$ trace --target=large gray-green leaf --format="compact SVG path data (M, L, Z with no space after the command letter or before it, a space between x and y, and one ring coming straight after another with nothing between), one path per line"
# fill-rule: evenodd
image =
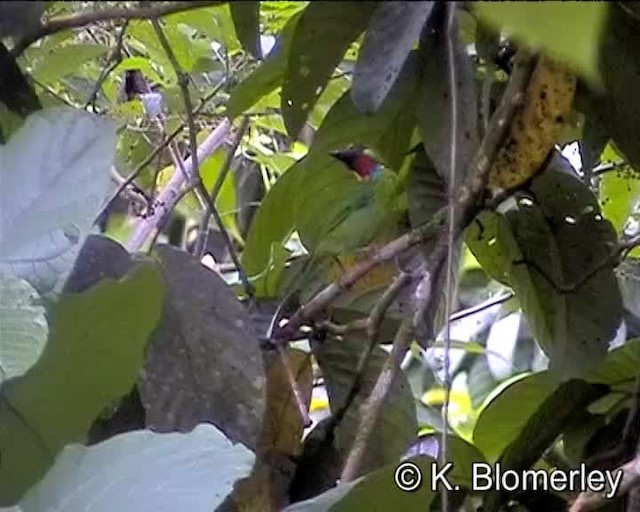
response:
M6 380L24 374L38 359L45 345L48 334L48 326L44 306L38 303L39 298L37 292L25 281L10 274L0 274L0 385Z
M360 475L372 471L388 463L398 460L417 435L416 407L410 385L402 373L393 384L370 439L361 468ZM342 407L355 377L361 352L367 341L361 336L341 339L332 338L325 340L315 355L323 372L332 411ZM387 353L377 346L373 352L368 366L364 372L359 391L336 432L336 447L344 460L348 453L360 424L362 405L372 390L387 357Z
M6 146L0 147L0 175L2 179L0 190L0 269L7 268L30 283L42 295L60 288L71 268L82 244L89 233L95 217L109 191L110 181L109 171L115 154L115 127L103 118L67 108L55 108L34 113L14 135Z
M260 2L256 1L243 1L241 2L230 2L229 5L237 36L245 49L258 58L262 58L262 53L260 43Z
M83 293L62 295L51 310L51 334L42 356L26 374L3 384L0 396L0 452L3 456L0 468L0 505L15 503L45 473L64 444L84 441L91 424L103 409L130 391L134 384L143 361L145 345L160 316L164 291L162 281L154 265L146 263L138 266L121 281L104 281Z
M336 2L318 1L309 3L303 12L294 32L287 69L282 88L281 99L282 114L289 133L293 138L297 137L313 107L326 86L329 79L350 45L366 27L369 17L376 7L376 2L364 1L354 1Z
M432 11L434 2L430 1L409 2L405 1L380 3L371 19L365 35L355 68L353 85L351 93L354 105L363 113L371 113L377 111L391 89L401 70L403 65L419 36L423 26Z
M199 422L210 422L217 426L233 441L240 441L252 449L256 447L265 409L265 377L262 357L258 340L251 332L252 325L247 311L239 302L224 280L190 255L171 246L162 246L156 249L168 288L161 321L154 333L148 348L144 374L139 384L139 391L147 413L147 425L160 432L192 430Z
M250 472L254 455L242 445L233 445L220 431L209 425L201 425L188 434L174 433L160 434L147 430L137 431L119 435L92 447L77 445L67 446L42 481L25 496L19 507L19 512L68 512L77 511L110 512L116 510L120 512L172 512L182 510L196 512L209 512L215 509L232 489L235 481L246 476Z
M609 342L614 336L621 322L622 300L612 265L603 265L617 243L615 232L609 222L602 218L596 199L588 188L574 175L563 170L564 160L554 162L543 174L533 181L529 192L524 192L501 207L503 214L485 215L467 230L467 243L483 266L496 278L508 282L513 288L526 316L535 338L550 359L550 369L555 376L564 379L585 375L597 367L606 354Z
M446 28L443 21L442 26L437 26L422 38L419 51L419 89L417 111L418 124L428 156L432 161L438 173L446 183L449 183L452 121L452 96L449 75ZM479 145L477 93L472 62L463 45L456 22L453 27L454 47L454 61L456 77L455 85L458 105L456 127L456 183L463 182L469 165ZM433 15L428 24L436 23L444 17ZM435 9L444 9L444 3Z

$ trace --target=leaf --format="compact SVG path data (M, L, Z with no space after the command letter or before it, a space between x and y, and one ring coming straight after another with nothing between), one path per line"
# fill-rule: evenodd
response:
M144 375L138 385L142 401L147 413L147 425L159 432L192 430L200 422L211 422L219 428L234 442L239 441L252 449L256 448L265 406L265 377L259 343L252 333L248 314L223 279L202 265L196 258L171 246L163 245L154 249L160 259L163 276L168 288L161 322L156 329L147 351Z
M105 279L122 279L130 269L132 264L132 258L123 246L115 241L104 236L96 235L89 235L76 260L73 268L64 286L63 293L81 293Z
M53 307L50 337L41 357L28 373L3 385L0 406L0 447L3 463L0 467L0 504L4 505L16 502L41 477L53 462L53 458L64 445L73 442L84 442L90 425L102 410L114 400L128 393L134 384L143 360L143 354L147 340L160 315L163 293L163 285L153 265L144 262L121 281L105 281L84 293L63 295Z
M307 409L312 398L313 376L310 354L297 350L290 350L286 352L287 369L283 363L283 359L278 357L275 352L266 355L267 375L267 407L259 449L261 462L257 460L250 476L236 483L230 497L237 510L281 510L284 505L289 502L289 487L294 474L294 466L293 459L297 461L301 453L301 444L304 428L297 400L301 400ZM294 377L301 392L301 397L295 398L290 382L289 371Z
M370 21L355 66L352 91L352 100L357 109L364 113L372 113L378 110L392 87L421 32L422 28L432 11L434 2L429 1L408 2L404 1L379 4Z
M380 420L374 428L360 468L360 474L364 474L397 460L417 434L416 408L412 391L403 373L393 383L380 414ZM325 379L330 405L333 411L343 406L348 392L354 381L361 353L366 343L366 338L346 337L344 339L328 338L314 354L322 370ZM353 402L347 411L336 432L336 447L344 462L350 450L360 424L361 409L374 386L387 357L387 353L377 346L372 353L369 364L363 373L361 386Z
M39 302L39 297L36 291L25 281L10 274L0 274L0 386L9 379L23 375L38 359L45 345L49 331L45 309Z
M563 383L549 396L543 402L519 432L517 437L513 440L500 456L500 464L502 468L521 472L530 467L542 456L544 451L555 441L573 417L607 392L607 387L587 383L581 380L572 380ZM483 505L486 510L497 510L497 505L503 501L506 493L502 490L491 490L485 497ZM500 425L494 424L494 428Z
M425 149L439 176L448 184L451 171L450 169L452 129L451 105L452 97L450 88L446 34L445 26L430 31L421 41L418 56L419 83L418 102L415 107L419 130L423 140ZM461 40L457 23L453 27L455 36L453 49L456 75L456 93L458 102L456 128L457 151L456 156L456 182L460 183L464 181L470 163L479 145L478 132L478 115L477 94L472 63ZM443 16L435 16L430 20L434 23ZM445 4L437 10L444 10Z
M49 52L43 54L33 65L33 74L38 81L48 85L53 85L59 80L71 74L77 74L81 66L90 61L94 61L108 52L108 48L102 45L85 43L79 43L53 47Z
M478 418L473 431L473 441L475 445L484 455L488 462L492 463L496 461L507 447L516 439L529 420L543 404L547 398L555 392L556 386L549 378L546 371L508 382L504 388L495 390L494 395L484 406Z
M45 1L35 1L26 3L25 2L4 2L0 4L0 38L10 37L19 38L35 30L40 26L45 7Z
M598 44L602 34L606 31L604 27L609 5L604 3L591 3L587 5L580 2L569 1L565 2L541 2L522 4L517 4L486 2L478 2L473 5L478 16L490 26L509 32L518 40L533 48L540 47L557 59L568 64L576 71L592 82L597 83L599 79L598 66Z
M256 1L243 1L241 2L230 2L229 6L231 14L235 27L236 33L243 47L258 59L262 59L262 53L260 43L260 2Z
M150 510L161 511L186 510L197 512L208 512L216 508L231 490L235 481L250 471L253 454L241 445L233 445L220 431L209 425L199 425L194 431L187 434L177 433L160 434L145 430L118 435L106 441L90 447L79 445L68 446L58 457L55 464L40 483L30 491L20 504L21 512L37 512L46 509L52 511L92 510L98 512L117 510L122 512Z
M256 213L247 236L245 248L242 254L242 260L243 268L252 279L258 278L261 273L269 269L272 253L272 244L283 244L292 232L295 222L296 195L300 189L300 183L304 176L303 169L304 159L287 170L269 191L265 197ZM266 290L260 285L260 281L254 281L256 288L256 295L260 297L264 296Z
M27 281L43 295L60 288L78 253L109 190L110 184L109 170L113 162L115 150L115 131L113 125L97 116L65 108L55 108L32 114L6 146L0 147L0 173L2 180L0 191L0 269L8 268Z
M427 509L434 499L436 495L428 485L423 484L414 492L401 491L394 482L394 474L398 464L386 466L372 473L358 479L341 484L313 498L293 504L286 508L283 512L323 512L329 510L333 512L346 512L358 510L392 510L401 512ZM408 459L407 461L416 464L421 471L425 483L431 481L432 473L432 466L436 461L430 457L423 456Z
M350 44L366 27L369 17L376 7L376 2L349 1L338 3L321 1L309 3L303 12L294 30L288 62L281 93L281 104L282 112L287 129L292 138L297 138L313 106L320 96L333 72L342 59Z
M634 383L638 368L640 364L640 339L636 339L627 340L624 345L611 351L607 356L605 360L598 370L596 374L590 381L618 387L620 384L628 382L630 392L634 387Z
M240 83L233 88L227 106L227 114L232 120L244 113L260 99L270 93L281 84L286 70L293 33L300 17L299 15L294 15L289 20L278 36L274 47L261 65Z
M588 188L572 173L562 169L566 162L558 158L544 173L533 181L529 193L522 193L504 207L502 215L486 215L467 230L466 239L473 253L492 276L508 282L513 288L536 340L550 359L550 369L555 376L564 379L585 375L596 368L605 356L609 342L614 336L621 322L622 304L621 297L612 266L607 265L595 271L609 257L616 242L615 232L610 224L600 216L597 201ZM582 280L582 285L570 289Z
M407 60L400 76L381 107L375 114L369 115L361 114L353 104L349 91L345 92L339 100L334 104L314 137L314 141L309 153L309 158L337 149L344 149L345 145L360 144L376 149L385 165L391 166L390 162L397 163L397 155L406 152L410 141L410 135L393 146L389 146L383 138L390 128L401 122L411 125L412 113L415 109L413 102L417 84L416 79L416 61L413 53Z

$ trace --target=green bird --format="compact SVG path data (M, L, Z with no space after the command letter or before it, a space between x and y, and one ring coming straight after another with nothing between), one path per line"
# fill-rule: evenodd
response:
M335 203L329 208L330 212L322 211L312 205L302 204L300 208L306 216L302 218L300 231L302 242L309 250L310 256L285 287L289 293L297 293L301 300L306 300L322 286L345 270L344 265L371 249L383 244L400 234L406 222L406 210L396 173L386 169L374 158L363 152L355 149L330 152L331 156L338 160L357 177L357 182L347 179L335 185ZM310 186L325 187L326 183L312 176ZM339 175L334 172L324 179L330 180ZM305 225L313 228L304 229Z

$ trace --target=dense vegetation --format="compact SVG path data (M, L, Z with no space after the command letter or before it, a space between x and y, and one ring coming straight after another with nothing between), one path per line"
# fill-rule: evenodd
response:
M0 505L26 511L143 510L428 510L634 510L638 506L640 322L637 209L640 161L640 10L634 2L199 2L33 2L0 2ZM615 496L572 489L474 488L472 464L487 462L508 470L622 469L624 479ZM422 469L423 483L414 493L398 489L393 474L402 460ZM349 149L376 160L380 167L350 169L334 152ZM446 485L430 486L447 461L454 463Z

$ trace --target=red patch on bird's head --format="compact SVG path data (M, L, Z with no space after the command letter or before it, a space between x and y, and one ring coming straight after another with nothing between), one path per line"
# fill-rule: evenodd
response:
M342 151L335 151L331 152L331 155L340 160L359 176L364 179L368 179L375 178L381 169L381 164L373 158L368 155L356 150L346 150Z

